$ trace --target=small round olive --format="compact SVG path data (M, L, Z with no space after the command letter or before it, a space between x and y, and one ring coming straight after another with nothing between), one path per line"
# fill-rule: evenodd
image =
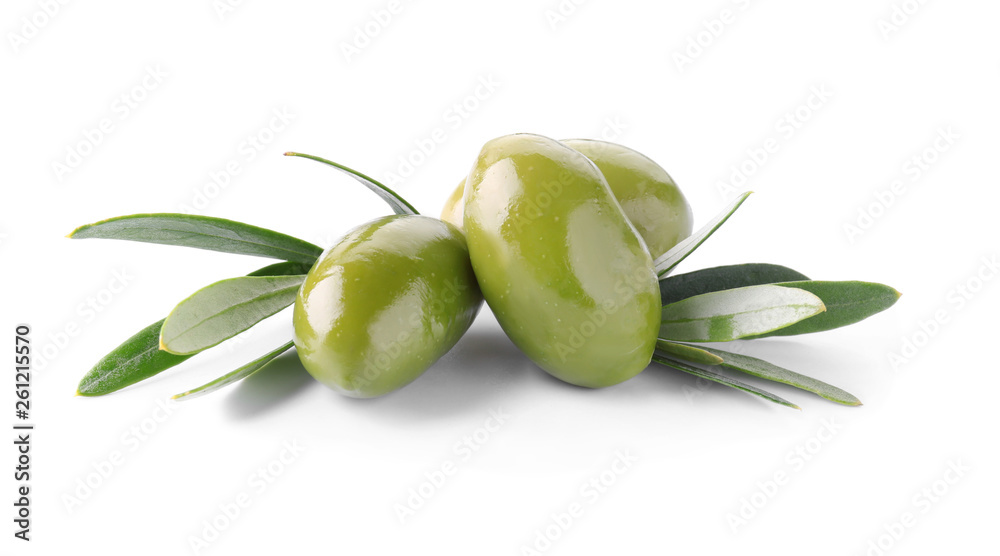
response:
M482 298L471 264L464 235L452 225L433 218L414 215L394 215L377 219L352 230L338 243L324 252L309 272L296 298L293 315L295 347L305 368L315 378L329 387L348 396L365 398L383 395L409 384L453 347L470 326L481 306Z

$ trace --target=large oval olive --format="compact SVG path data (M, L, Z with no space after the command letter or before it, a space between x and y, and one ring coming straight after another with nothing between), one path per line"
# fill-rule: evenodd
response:
M377 219L352 230L338 243L323 253L309 272L296 298L293 315L295 347L305 368L316 379L339 392L354 397L374 397L393 391L411 382L451 348L471 325L481 305L482 299L471 265L465 239L461 231L443 221L423 216L395 215Z
M693 218L689 204L681 191L669 174L659 165L641 153L618 144L597 140L575 139L562 142L588 157L601 171L628 218L645 242L653 258L657 258L692 233ZM463 229L463 195L466 180L462 180L446 201L441 214L441 219Z
M616 201L603 176L585 156L555 140L527 133L496 138L484 146L467 180L464 197L464 225L472 263L482 292L501 326L514 343L544 370L565 381L586 387L604 387L624 381L642 371L650 363L659 327L660 301L656 275L648 251Z

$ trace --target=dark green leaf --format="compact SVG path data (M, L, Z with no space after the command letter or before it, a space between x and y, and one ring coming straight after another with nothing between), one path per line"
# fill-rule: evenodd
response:
M738 209L751 193L746 191L718 215L691 236L683 240L654 261L654 265L658 275L662 278L668 274L682 261L695 250L709 237Z
M218 344L250 328L255 324L292 304L305 276L290 276L240 277L219 281L199 290L178 304L163 324L160 335L160 348L175 354L193 354Z
M653 361L686 373L721 384L756 395L769 401L797 409L801 409L796 405L776 395L756 387L715 372L700 368L677 360L670 357L665 354L657 353L652 358Z
M728 341L765 333L788 326L821 312L825 309L819 297L805 290L771 285L760 285L713 292L692 297L664 306L661 311L661 323L659 337L665 340L701 342L717 342Z
M188 359L192 355L176 355L159 349L159 340L163 319L145 328L118 346L97 363L83 378L78 387L78 396L99 396L111 393L151 377ZM250 276L268 275L275 276L301 274L302 267L300 263L285 263L271 265L250 273Z
M310 263L284 262L280 262L257 270L246 275L251 277L260 276L276 276L303 275L308 273L313 265Z
M294 344L290 341L276 349L233 371L201 386L173 396L173 399L192 399L218 390L228 385L248 377L260 370L283 353L292 348Z
M118 217L82 226L73 231L68 237L75 239L97 238L125 240L196 248L231 253L258 256L311 264L322 252L321 248L305 241L267 229L225 219L195 215L160 213L156 214L138 214Z
M778 283L774 285L805 290L811 292L824 301L827 311L785 328L749 337L747 339L761 338L771 336L787 336L825 331L853 324L885 310L895 304L901 294L893 288L882 284L854 281L835 282L831 281L795 281Z
M164 321L161 320L146 327L116 348L97 363L83 378L79 384L77 394L83 396L98 396L107 394L151 377L188 359L191 355L177 355L159 350L159 336L161 327Z
M786 369L760 359L745 355L727 352L709 347L701 347L706 351L719 357L723 360L722 365L728 368L765 379L790 385L816 394L824 398L841 404L855 406L861 405L861 401L851 394L841 389L821 381Z
M758 263L715 267L662 278L659 282L662 306L697 295L736 288L793 281L808 280L806 276L794 270L778 265Z
M412 215L419 214L417 210L399 195L389 188L377 181L359 172L340 164L321 157L305 154L293 152L286 152L284 156L292 156L305 158L323 163L332 167L350 176L365 186L385 201L396 214L405 215L407 214Z

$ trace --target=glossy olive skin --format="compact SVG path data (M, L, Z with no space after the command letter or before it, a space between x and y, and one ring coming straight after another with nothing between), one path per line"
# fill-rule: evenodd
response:
M582 154L552 139L527 133L496 138L484 146L467 180L464 196L464 225L472 263L484 296L504 331L519 348L544 370L569 383L593 388L615 385L641 372L650 362L659 326L660 312L658 283L650 255L596 167Z
M463 223L464 201L464 191L466 180L463 178L446 201L443 207L440 219L453 225L460 229L464 229Z
M680 189L666 171L652 160L638 152L618 144L595 140L575 139L562 142L586 156L599 168L628 218L645 242L654 260L692 233L693 218L690 206ZM464 179L446 201L440 218L462 229L463 194L465 185Z
M638 152L618 144L596 140L576 139L563 141L567 145L588 157L601 171L629 219L646 243L651 255L655 259L692 234L693 218L690 206L680 189L668 173L655 162Z
M295 347L305 368L317 380L345 395L364 398L383 395L411 382L454 346L472 323L482 304L482 298L472 269L464 235L451 225L433 218L409 215L394 215L377 219L352 230L338 243L324 252L309 272L296 298L293 315Z

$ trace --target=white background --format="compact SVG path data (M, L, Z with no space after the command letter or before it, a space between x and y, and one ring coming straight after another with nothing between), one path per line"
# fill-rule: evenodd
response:
M32 543L13 540L13 438L0 453L1 554L183 554L212 520L227 526L200 554L522 554L663 554L968 554L995 544L997 517L996 362L991 358L999 287L982 258L997 257L997 137L1000 65L996 2L891 1L609 2L401 2L387 23L372 23L390 3L246 2L220 14L217 3L74 2L44 11L50 1L11 0L2 5L0 177L1 329L12 346L15 324L30 323L36 353L51 355L33 374ZM287 340L291 320L287 311L248 335L129 390L96 400L73 397L77 381L102 355L199 287L268 264L248 257L164 246L64 239L76 225L127 213L180 211L198 201L197 212L270 227L327 246L350 228L387 212L380 201L357 184L311 161L281 157L287 149L327 156L389 182L424 213L435 214L487 139L521 130L557 137L606 137L631 146L659 161L682 185L700 226L738 190L757 191L739 213L679 270L743 262L780 262L819 279L860 279L887 283L905 293L895 308L858 325L820 335L749 343L740 349L847 388L866 403L850 409L777 384L772 389L803 406L800 412L655 367L620 386L594 392L558 383L518 353L485 309L462 343L414 384L381 399L345 399L309 379L291 353L268 370L221 393L158 411L166 398L223 373ZM400 521L396 508L449 461L457 468L412 517ZM486 423L493 410L509 416L470 457L454 446ZM13 369L7 364L2 410L0 421L13 424ZM250 502L233 521L218 517L243 492ZM240 168L223 189L207 185L232 162ZM576 502L583 513L561 528L551 520ZM80 145L105 118L111 126L96 146ZM288 442L304 448L288 465L274 463ZM619 451L635 458L619 476L609 472ZM269 465L281 472L261 490L257 473ZM398 180L401 157L417 161L412 173ZM589 480L615 481L596 497ZM727 192L740 165L751 175ZM96 474L118 452L109 477ZM270 142L247 150L251 134Z

